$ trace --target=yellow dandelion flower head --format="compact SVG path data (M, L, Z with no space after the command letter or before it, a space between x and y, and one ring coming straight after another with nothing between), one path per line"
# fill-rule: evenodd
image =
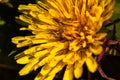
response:
M37 4L20 5L18 9L23 13L23 14L18 17L21 20L28 24L28 25L27 29L26 27L20 28L20 30L28 30L32 32L32 35L26 36L19 36L12 38L12 42L16 44L18 48L21 47L28 46L29 48L27 49L15 56L16 62L20 64L27 64L20 70L19 74L21 75L25 75L34 70L42 66L41 70L40 71L36 77L35 80L52 80L55 76L62 68L66 66L66 69L64 73L63 80L72 80L74 75L75 78L80 78L82 74L83 70L83 64L87 64L86 65L91 73L95 72L97 68L97 63L95 59L96 58L91 55L99 55L102 51L102 44L103 44L102 40L107 34L103 32L99 32L104 21L110 18L113 12L114 1L112 0L47 0L43 2L38 0Z

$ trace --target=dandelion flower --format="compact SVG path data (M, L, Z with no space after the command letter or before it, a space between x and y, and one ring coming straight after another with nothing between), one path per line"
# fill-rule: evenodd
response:
M63 67L66 67L63 78L63 80L72 80L74 76L75 78L79 78L82 76L83 68L83 64L85 64L90 72L92 73L96 71L98 65L94 56L92 55L96 56L99 55L102 51L103 50L102 45L103 44L102 39L108 34L104 32L100 32L100 30L104 21L110 18L113 12L114 1L112 0L47 0L43 2L38 0L37 4L20 5L18 8L23 14L18 17L21 20L28 24L28 27L23 27L19 29L22 30L27 30L33 33L31 34L33 35L23 36L19 36L12 38L12 42L16 44L18 48L28 46L28 49L27 49L15 56L16 62L19 64L26 64L20 71L19 73L21 76L29 73L34 70L39 69L37 68L42 67L40 71L36 77L35 76L35 80L53 80L56 74L57 73L63 69Z

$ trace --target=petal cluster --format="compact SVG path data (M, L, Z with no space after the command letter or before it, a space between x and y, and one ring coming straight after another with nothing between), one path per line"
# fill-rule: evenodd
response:
M31 34L33 35L25 36L19 36L12 38L12 42L16 44L18 48L26 46L28 46L28 49L27 49L15 56L16 62L19 64L27 64L20 70L19 74L21 75L25 75L29 73L34 70L39 69L37 68L42 67L40 71L36 77L35 76L35 80L53 80L56 74L57 73L63 69L63 67L66 67L63 78L63 80L72 80L74 76L75 78L79 78L82 76L83 68L83 63L87 66L89 71L93 73L94 72L96 71L98 65L95 59L92 55L98 56L103 50L102 45L103 44L102 39L108 34L104 32L100 32L100 30L104 21L110 18L113 12L114 1L112 0L47 0L43 2L39 0L37 4L20 5L18 9L22 12L22 13L24 13L17 18L24 22L29 26L20 28L20 30L27 30L33 33Z

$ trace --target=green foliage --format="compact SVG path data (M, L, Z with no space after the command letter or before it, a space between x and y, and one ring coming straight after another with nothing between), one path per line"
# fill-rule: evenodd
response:
M118 18L120 18L120 0L116 0L115 9L114 8L114 13L112 17L112 20L114 20ZM120 42L120 22L118 23L117 23L116 27L117 25L116 30L116 34L117 40L119 40Z
M4 20L0 20L0 26L4 25L6 22Z

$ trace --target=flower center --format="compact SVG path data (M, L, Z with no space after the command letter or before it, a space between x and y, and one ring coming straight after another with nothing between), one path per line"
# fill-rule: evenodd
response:
M62 35L63 39L66 39L69 43L69 50L73 51L77 51L86 47L88 43L88 38L87 40L88 36L89 35L89 39L90 37L91 36L88 34L86 34L90 31L87 30L87 27L82 27L83 29L82 28L81 30L81 26L76 26L68 25L63 28L63 32ZM92 38L92 35L91 37Z

